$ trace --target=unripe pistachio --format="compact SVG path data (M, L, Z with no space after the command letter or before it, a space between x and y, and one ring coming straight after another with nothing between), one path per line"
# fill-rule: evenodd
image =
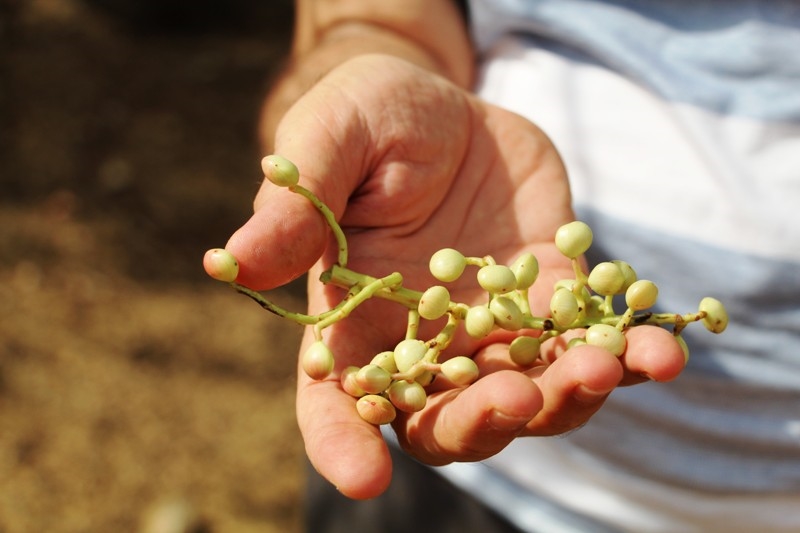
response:
M394 359L399 372L407 372L411 367L422 359L427 351L427 347L425 343L418 339L405 339L396 345L394 352Z
M424 370L420 375L416 377L415 382L419 384L424 387L429 385L433 382L435 378L435 374L428 370Z
M492 299L489 305L490 310L494 316L496 324L502 328L511 331L515 331L522 328L524 319L522 312L515 302L509 298L504 296L499 296Z
M619 266L611 262L603 262L597 264L590 272L588 278L588 284L593 291L600 295L607 296L617 294L625 281L625 277Z
M532 253L523 253L511 264L511 269L514 274L517 281L516 289L521 290L525 290L531 287L537 279L539 271L539 266L537 258Z
M365 392L373 394L381 393L387 389L391 383L392 379L391 375L384 369L378 365L368 364L360 369L356 375L356 382Z
M553 288L554 292L561 288L567 289L574 294L576 298L580 297L585 302L589 301L592 296L588 289L585 285L581 284L579 291L580 294L576 294L576 286L579 282L573 278L571 279L561 279L555 282Z
M509 356L514 363L521 366L529 366L537 360L540 352L540 341L537 337L521 336L516 338L510 343L509 350Z
M394 357L394 353L391 351L384 351L379 353L374 356L370 363L377 365L383 368L391 374L398 372L398 369Z
M588 250L591 245L593 237L592 231L586 223L579 221L574 221L560 227L557 231L555 237L555 245L563 255L571 259L577 258Z
M623 284L620 289L620 293L624 292L638 279L635 271L630 264L624 261L620 260L612 260L611 262L617 265L620 269L624 276L624 280Z
M357 383L356 376L360 369L356 366L347 366L342 373L340 379L343 390L350 395L357 398L367 394Z
M574 286L578 282L573 278L563 278L556 281L553 285L553 290L556 291L562 288L572 291Z
M431 257L429 264L429 269L433 276L443 282L452 282L459 278L463 272L466 266L466 259L463 254L452 248L444 248L434 253Z
M399 410L410 413L420 411L425 407L427 399L427 394L423 386L415 381L410 382L403 380L392 382L392 384L387 391L390 402Z
M358 399L356 403L356 409L362 419L374 425L381 425L390 423L396 418L396 410L390 401L382 396L372 394L368 394Z
M638 280L629 286L625 293L625 300L627 306L635 310L643 310L652 307L656 302L658 294L658 288L654 282L647 280Z
M304 372L313 379L320 380L328 376L333 370L335 361L332 351L325 345L323 341L315 341L309 347L303 355L301 362Z
M574 347L583 345L587 344L586 339L583 337L574 337L567 342L567 347L566 345L567 350L574 348Z
M478 282L483 289L493 294L505 294L514 290L517 285L517 280L512 270L508 267L504 265L487 265L482 267L478 270L477 277Z
M450 296L449 292L445 287L436 285L429 288L422 294L418 306L418 311L421 317L428 320L435 320L443 316L448 310L450 303Z
M726 329L729 319L727 311L722 303L717 299L710 297L704 297L699 304L698 311L707 313L702 323L708 330L714 333L721 333Z
M605 349L614 355L619 356L624 353L627 343L624 334L614 326L606 324L596 324L591 326L586 330L585 339L587 344L600 347Z
M237 260L229 251L219 248L209 250L204 254L203 265L208 275L214 279L225 282L233 282L238 275L239 267Z
M603 316L606 303L604 297L597 295L592 295L591 297L585 300L586 306L586 316L589 318L597 318Z
M559 327L567 327L579 316L579 306L576 298L572 291L565 288L559 288L552 295L550 303L550 312L553 320Z
M278 186L283 187L287 187L295 185L299 182L299 171L293 162L281 156L273 154L263 158L261 162L261 166L265 176L269 181Z
M442 363L440 367L442 374L455 385L461 387L469 385L477 379L479 374L479 370L477 365L471 358L464 356L457 356Z
M474 338L479 339L486 337L493 329L495 325L495 317L486 305L478 305L468 309L464 322L466 331L468 335Z

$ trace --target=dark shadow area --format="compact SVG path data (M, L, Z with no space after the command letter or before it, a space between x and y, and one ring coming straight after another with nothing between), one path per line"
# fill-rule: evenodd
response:
M288 48L293 15L291 1L12 0L0 3L0 421L0 529L3 533L141 531L152 516L182 515L186 531L286 532L300 530L304 457L293 414L295 362L301 328L283 324L248 300L206 277L200 264L205 249L221 245L248 216L261 176L256 129L260 105L271 80L281 68ZM291 308L304 306L302 281L273 295L278 302Z
M169 280L179 276L201 280L197 259L207 247L224 244L227 237L249 214L252 197L261 178L259 164L261 154L256 142L256 121L265 89L284 61L292 24L291 2L154 1L102 0L57 2L44 0L36 2L17 2L6 8L3 42L2 130L0 134L0 161L2 165L2 204L52 206L93 224L113 248L114 268L121 268L139 280Z

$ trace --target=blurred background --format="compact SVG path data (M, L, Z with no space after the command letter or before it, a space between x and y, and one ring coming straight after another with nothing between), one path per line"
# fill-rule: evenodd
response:
M248 217L261 175L255 129L260 103L288 48L293 16L290 0L3 0L0 4L0 532L155 532L155 522L173 520L174 532L288 532L301 530L304 458L294 416L294 360L301 331L298 326L279 320L202 272L201 261L205 249L218 246ZM302 281L271 294L280 304L301 309L305 301Z

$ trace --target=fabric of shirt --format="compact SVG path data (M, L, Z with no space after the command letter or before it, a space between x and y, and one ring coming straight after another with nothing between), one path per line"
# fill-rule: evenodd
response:
M577 216L591 225L596 238L587 255L590 264L615 258L630 262L640 278L654 280L660 289L656 312L694 312L701 297L712 296L724 302L730 315L729 329L717 336L694 323L683 333L692 354L684 373L671 383L650 383L616 390L587 425L563 437L518 439L502 453L482 463L451 465L438 470L529 531L800 531L800 2L762 0L627 1L561 0L471 0L469 11L481 62L478 95L533 120L552 138L569 172Z

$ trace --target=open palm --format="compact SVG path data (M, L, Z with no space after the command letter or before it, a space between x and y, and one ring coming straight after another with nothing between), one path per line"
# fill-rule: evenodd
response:
M573 219L567 177L556 150L541 131L523 118L485 103L448 82L400 60L384 56L365 56L343 64L306 93L283 118L276 135L275 151L295 162L301 171L301 184L315 192L335 213L348 237L351 269L374 276L402 272L405 287L422 290L435 283L426 266L433 251L450 246L469 256L491 256L508 263L527 250L538 257L541 273L530 294L534 313L545 314L554 281L572 275L571 265L551 244L557 227ZM430 395L426 409L416 414L399 416L393 426L404 449L430 464L483 459L497 453L517 436L557 434L584 424L617 384L675 377L684 364L681 350L663 329L638 327L629 334L629 350L621 360L600 349L584 346L564 352L553 364L523 373L507 359L507 336L492 336L479 343L460 335L445 354L473 356L480 365L483 377L467 389L441 389ZM256 199L254 216L232 237L227 247L241 262L239 282L257 289L269 289L310 271L309 312L318 314L341 301L342 291L315 281L334 259L328 227L305 199L265 182ZM297 414L309 458L317 469L346 495L356 498L374 497L385 489L391 476L391 462L380 431L359 418L352 398L341 389L336 374L318 383L299 372ZM407 310L386 301L370 301L348 318L325 331L325 340L337 356L337 372L349 365L364 365L378 352L392 348L405 334ZM450 287L453 300L473 304L486 299L468 273ZM307 332L301 351L314 339Z

